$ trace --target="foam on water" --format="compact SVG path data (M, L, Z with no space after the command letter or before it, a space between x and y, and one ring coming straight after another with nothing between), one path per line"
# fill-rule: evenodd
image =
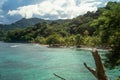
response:
M9 46L12 47L18 47L20 45L11 45L13 46Z

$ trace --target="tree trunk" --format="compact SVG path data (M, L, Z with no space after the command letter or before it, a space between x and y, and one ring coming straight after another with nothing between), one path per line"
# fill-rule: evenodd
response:
M102 61L100 55L99 55L97 50L95 49L92 50L92 55L94 59L96 67L96 69L95 69L88 67L86 63L84 63L84 65L97 79L98 80L109 80L109 79L106 74L105 72L105 68L103 64L102 65ZM59 76L54 73L52 74L54 75L62 80L67 80L64 78Z
M109 80L105 72L105 68L103 64L102 63L100 55L99 55L97 50L95 49L92 50L92 55L94 59L96 67L96 69L91 69L93 68L88 67L86 63L84 63L84 66L98 79L99 80Z

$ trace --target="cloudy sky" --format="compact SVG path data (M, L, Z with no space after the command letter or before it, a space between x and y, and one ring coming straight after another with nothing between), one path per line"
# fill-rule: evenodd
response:
M75 17L79 15L85 14L88 11L96 11L98 7L101 7L106 5L108 1L117 1L119 2L120 0L0 0L0 24L9 24L21 19L22 18L31 18L35 17L39 18L52 20L59 19L70 19Z

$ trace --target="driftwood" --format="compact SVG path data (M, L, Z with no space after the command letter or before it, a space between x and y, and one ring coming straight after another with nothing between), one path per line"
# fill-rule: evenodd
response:
M67 80L65 79L64 78L57 75L58 74L53 73L53 75L61 79L62 80Z
M105 72L105 69L103 64L102 63L100 55L99 55L97 50L95 49L92 50L92 55L94 59L96 67L96 69L91 69L93 68L88 67L86 63L84 63L84 65L97 79L98 80L109 80Z
M103 64L102 65L102 61L100 55L99 55L97 50L95 49L92 50L92 55L94 59L96 67L96 69L88 67L86 63L84 63L84 65L97 79L98 80L109 80L109 79L106 74L105 72L105 68ZM54 75L62 80L67 80L59 76L54 73L52 74Z

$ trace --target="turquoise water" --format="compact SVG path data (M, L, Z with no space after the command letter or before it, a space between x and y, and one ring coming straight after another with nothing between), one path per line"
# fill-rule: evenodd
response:
M94 62L90 51L81 50L77 49L63 48L48 48L45 46L40 45L36 44L30 44L12 43L6 43L0 42L0 80L60 80L53 75L53 73L55 73L63 77L68 80L96 80L92 74L84 67L83 63L85 62L90 66L95 67ZM119 75L120 68L112 70L107 70L107 74L108 74L111 80L115 80ZM106 51L101 51L100 54L104 54L105 52Z

